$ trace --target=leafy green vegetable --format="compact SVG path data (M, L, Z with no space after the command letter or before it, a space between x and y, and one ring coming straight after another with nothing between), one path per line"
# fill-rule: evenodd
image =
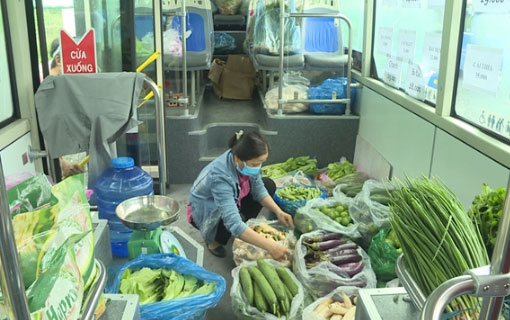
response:
M489 256L492 256L497 234L499 223L502 213L506 190L505 188L492 189L486 184L482 184L482 192L474 198L472 205L469 211L469 214L472 220L479 228Z
M292 157L282 163L278 163L269 165L262 167L262 175L269 178L276 179L287 175L290 173L298 170L303 172L305 174L311 176L317 174L318 171L317 166L317 159L312 159L308 156L301 156L294 158Z
M349 174L356 172L356 170L351 162L347 161L340 163L332 163L328 164L328 168L327 175L330 179L336 182L339 179Z
M122 276L120 287L120 293L127 294L138 294L140 298L140 304L144 304L151 303L163 300L168 300L187 297L191 295L200 294L211 294L216 288L216 284L202 281L189 274L184 275L174 270L164 269L157 269L143 268L136 271L127 269Z
M425 296L429 295L434 289L447 280L461 275L467 270L487 265L489 261L479 230L464 210L458 198L443 184L438 181L424 177L420 179L407 179L403 182L399 182L398 187L391 193L390 210L390 223L402 247L404 258L410 273ZM478 299L465 295L456 299L450 304L450 308L454 310L474 309L478 303Z

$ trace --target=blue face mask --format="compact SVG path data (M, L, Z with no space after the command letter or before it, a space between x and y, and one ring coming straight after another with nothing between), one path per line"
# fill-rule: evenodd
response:
M255 176L259 174L261 170L261 166L255 167L251 167L246 164L246 162L243 162L244 166L241 170L237 164L237 169L240 174L247 176Z

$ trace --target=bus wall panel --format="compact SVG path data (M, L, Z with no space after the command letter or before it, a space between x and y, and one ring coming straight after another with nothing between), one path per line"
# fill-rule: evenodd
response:
M506 187L509 176L509 169L489 158L452 136L442 130L437 129L433 159L432 163L431 176L436 176L442 179L454 192L460 199L466 209L470 207L475 195L481 192L482 183L488 183L492 188L501 187Z
M368 88L364 87L359 93L359 112L361 117L359 135L373 146L393 167L393 176L401 178L407 175L411 176L428 175L430 171L435 127L430 123L410 112L381 95Z

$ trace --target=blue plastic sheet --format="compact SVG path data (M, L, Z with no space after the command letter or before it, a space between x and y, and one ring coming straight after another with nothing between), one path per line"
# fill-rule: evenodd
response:
M308 200L289 201L279 197L277 193L275 193L273 197L274 200L282 210L294 216L298 209L305 206ZM320 198L326 199L327 195L326 191L320 188L322 193L321 194ZM317 188L314 186L301 186L299 187L310 188ZM277 188L280 189L282 188Z
M347 98L347 77L336 78L326 79L323 83L318 86L308 88L308 99L331 99L333 91L336 92L336 98L339 99ZM342 103L310 103L309 112L313 114L317 114L340 115L345 113L346 104ZM354 101L356 90L351 87L351 103Z
M108 285L104 292L118 294L122 275L126 269L138 270L144 267L154 268L152 269L164 268L171 269L183 274L189 274L203 281L213 282L217 284L216 290L212 293L207 295L193 295L193 296L146 304L140 306L141 318L145 320L174 319L172 320L188 320L203 319L207 309L215 307L223 295L226 289L226 282L224 278L199 266L193 262L185 258L176 255L172 253L143 255L126 263L119 269L112 284Z

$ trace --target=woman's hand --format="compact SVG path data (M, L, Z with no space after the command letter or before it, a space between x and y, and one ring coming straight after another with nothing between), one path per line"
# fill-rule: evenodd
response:
M283 258L285 256L289 254L290 254L289 250L285 247L275 242L273 242L273 244L270 249L269 252L270 253L274 260L279 260Z
M293 217L289 214L283 211L280 211L277 215L278 220L284 224L286 226L294 228Z
M84 168L82 167L77 163L70 163L66 161L63 159L61 159L60 162L62 173L62 178L66 178L73 175L79 174L84 172Z

